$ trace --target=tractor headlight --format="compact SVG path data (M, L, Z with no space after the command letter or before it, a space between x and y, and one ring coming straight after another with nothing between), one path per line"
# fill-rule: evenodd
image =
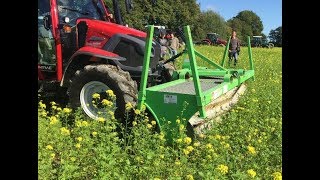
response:
M69 17L64 17L64 21L65 23L69 23L70 21Z

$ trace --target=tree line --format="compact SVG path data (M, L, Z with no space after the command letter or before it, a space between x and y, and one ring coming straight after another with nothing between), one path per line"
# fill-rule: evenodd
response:
M236 30L238 38L245 44L247 41L247 36L260 35L267 39L267 35L262 33L264 27L260 17L252 11L248 10L241 11L234 17L228 20L226 20L220 15L212 10L202 11L200 9L200 5L194 0L132 0L133 4L133 8L130 14L126 13L125 5L125 1L119 0L120 7L123 17L124 23L131 27L142 30L145 30L145 25L150 24L159 25L163 25L172 30L189 24L192 32L193 39L197 41L205 38L207 33L211 32L218 33L222 39L226 39L230 36L232 29ZM271 42L275 44L275 46L282 46L282 28L281 26L273 30L271 30L268 36ZM112 0L105 0L108 7L112 7Z

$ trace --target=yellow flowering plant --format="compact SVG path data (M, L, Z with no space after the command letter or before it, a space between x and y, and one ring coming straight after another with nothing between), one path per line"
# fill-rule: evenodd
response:
M257 71L255 81L246 83L247 89L244 95L240 97L239 102L233 106L231 110L220 116L220 120L212 123L212 129L203 129L193 137L187 137L187 120L183 118L187 109L175 118L164 120L163 129L173 124L179 124L176 129L171 129L175 138L171 145L167 140L165 134L158 131L155 119L143 109L137 109L134 102L125 104L125 118L120 120L115 117L114 111L116 107L114 92L106 91L106 96L97 96L95 103L105 109L100 120L92 120L83 114L81 110L60 106L58 102L51 103L40 98L38 106L38 179L45 179L273 179L278 180L282 179L282 96L281 49L277 48L269 49L256 48L252 51ZM196 47L201 53L224 52L222 47ZM240 60L238 66L246 69L248 65ZM182 59L176 59L177 68L181 67ZM248 58L240 54L240 59ZM199 62L199 66L205 66ZM185 103L186 108L189 103ZM214 58L218 59L213 53Z

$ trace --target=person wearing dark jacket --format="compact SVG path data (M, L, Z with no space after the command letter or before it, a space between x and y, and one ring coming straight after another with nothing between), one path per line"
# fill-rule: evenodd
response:
M234 60L234 66L236 66L238 60L238 56L240 51L240 42L238 38L236 37L236 33L234 29L232 32L232 34L229 47L229 55L228 53L229 59L229 67L233 57Z

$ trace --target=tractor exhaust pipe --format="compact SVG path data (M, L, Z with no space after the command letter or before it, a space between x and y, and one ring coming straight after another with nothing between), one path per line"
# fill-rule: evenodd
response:
M123 25L123 20L120 10L118 2L118 0L112 0L113 5L114 9L114 14L116 23L118 24Z

